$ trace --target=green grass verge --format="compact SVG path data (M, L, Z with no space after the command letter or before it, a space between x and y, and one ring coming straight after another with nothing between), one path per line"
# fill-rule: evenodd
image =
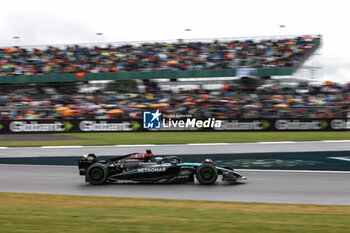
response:
M330 140L341 140L350 139L350 132L143 132L131 133L83 133L59 134L82 139L80 140L42 141L1 141L0 146L47 146L80 145L93 145L142 144L171 144L194 143L221 143L248 142L281 141L307 141Z
M274 204L244 203L195 201L148 199L141 199L83 196L36 194L0 193L1 204L0 209L0 228L2 233L41 232L72 232L77 233L82 232L86 233L93 232L212 232L235 232L246 233L257 232L261 233L286 232L330 232L334 233L343 232L349 232L350 226L350 206L333 206Z

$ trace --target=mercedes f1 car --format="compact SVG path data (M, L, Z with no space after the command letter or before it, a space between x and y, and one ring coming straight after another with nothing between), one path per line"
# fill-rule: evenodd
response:
M95 185L100 185L106 183L115 183L129 181L129 182L148 183L179 183L194 182L194 175L201 185L202 184L207 185L215 183L219 175L221 175L223 181L228 181L235 182L247 179L247 178L229 167L223 167L217 166L213 160L207 159L201 163L188 163L184 162L179 158L175 156L157 157L153 158L153 154L149 149L144 153L134 153L109 159L108 161L101 160L94 154L90 154L84 155L82 159L78 160L78 163L80 175L85 176L85 181Z

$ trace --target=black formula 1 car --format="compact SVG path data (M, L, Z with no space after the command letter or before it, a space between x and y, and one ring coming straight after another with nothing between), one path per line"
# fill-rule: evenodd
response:
M79 171L81 175L85 176L85 181L95 185L100 185L106 183L115 183L129 181L129 182L148 183L179 183L194 182L194 177L195 175L199 183L206 185L215 183L219 175L222 175L222 181L228 181L235 182L248 179L229 167L223 167L217 166L213 160L207 159L201 163L186 163L176 156L158 157L153 158L153 154L149 149L145 153L134 153L113 158L107 161L99 160L95 154L90 154L84 155L82 159L78 160Z

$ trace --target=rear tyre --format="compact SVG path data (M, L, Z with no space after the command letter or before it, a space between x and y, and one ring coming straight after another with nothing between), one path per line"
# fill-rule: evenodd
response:
M107 181L108 173L107 168L102 164L98 163L94 163L87 169L86 176L88 182L94 185L99 185L103 184Z
M218 177L218 172L215 166L216 165L214 165L210 163L203 163L202 165L198 167L196 173L196 177L199 183L205 185L209 185L215 183Z

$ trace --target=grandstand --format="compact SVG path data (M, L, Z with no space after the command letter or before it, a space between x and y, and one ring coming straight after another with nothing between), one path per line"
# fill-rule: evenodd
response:
M9 47L0 49L0 77L0 83L53 82L75 82L77 77L84 81L93 80L128 80L132 79L185 78L216 77L290 75L303 64L306 59L320 46L320 36L299 36L252 39L239 40L238 38L207 40L186 41L182 40L175 42L168 41L154 42L133 42L121 44L96 45L50 46L46 48L24 47Z
M347 114L348 86L341 86L331 83L316 86L305 83L283 84L271 81L271 76L290 76L321 46L321 36L289 36L269 38L231 38L204 40L188 40L148 42L138 42L99 44L65 45L14 47L7 47L0 49L0 120L17 119L142 119L142 111L149 109L161 109L163 113L170 115L174 113L189 114L198 118L206 118L210 117L235 119L240 118L322 118L343 117ZM108 82L95 88L90 85L93 80L104 80ZM192 86L182 80L199 79ZM181 88L168 88L175 84ZM116 80L111 83L105 80Z

